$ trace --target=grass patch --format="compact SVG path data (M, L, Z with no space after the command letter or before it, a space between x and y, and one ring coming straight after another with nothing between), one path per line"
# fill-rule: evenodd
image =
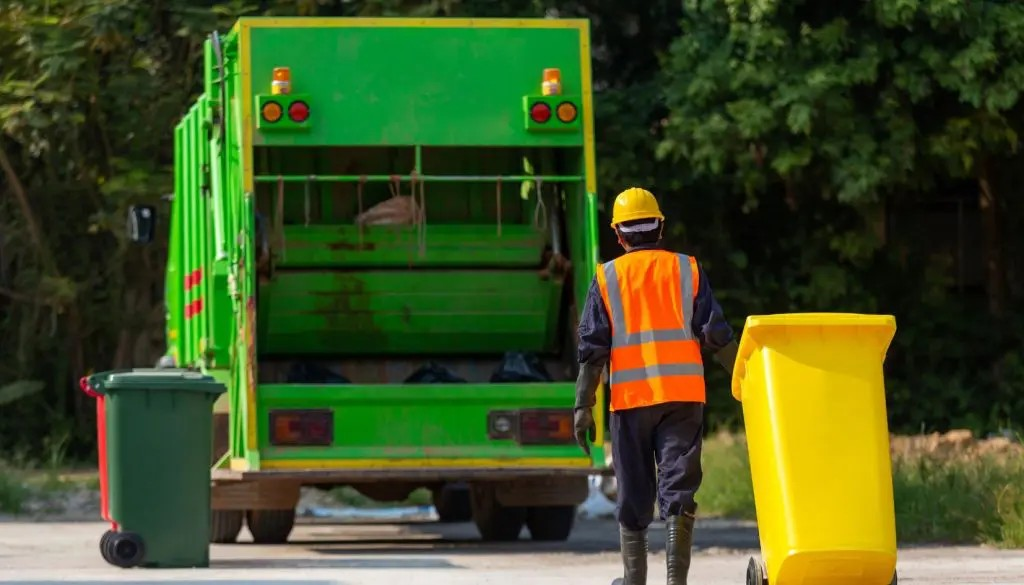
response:
M718 516L731 518L752 520L756 518L746 443L743 436L726 433L720 433L705 440L702 463L704 471L704 479L696 498L702 516Z
M985 544L1004 547L1024 547L1024 460L1014 456L996 456L949 460L932 457L897 458L893 464L893 483L898 537L901 542L933 542L967 544ZM704 482L697 496L702 515L720 516L743 519L756 519L745 440L742 436L723 434L707 438L704 450Z
M29 492L24 483L23 477L21 473L6 464L0 462L0 513L15 514L20 512L29 494Z
M952 461L926 457L917 457L894 461L894 487L899 538L909 541L924 542L976 543L1008 547L1024 547L1024 463L1018 457L985 457Z

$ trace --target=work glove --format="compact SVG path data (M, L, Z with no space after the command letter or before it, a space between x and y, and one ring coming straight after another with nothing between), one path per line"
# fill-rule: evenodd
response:
M590 443L596 440L596 426L592 411L595 405L597 388L604 368L589 364L581 364L576 384L576 395L574 413L574 427L576 439L583 451L590 456Z
M728 373L732 375L738 349L737 343L733 340L716 352L713 356L716 361L725 368Z

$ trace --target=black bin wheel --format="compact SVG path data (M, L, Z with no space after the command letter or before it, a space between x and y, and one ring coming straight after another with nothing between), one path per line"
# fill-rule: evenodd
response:
M142 563L145 555L145 546L141 537L135 533L127 532L111 532L106 538L103 554L105 560L115 566L122 568L129 568L137 566Z
M894 572L890 585L897 585L898 583L898 577L896 572Z
M746 585L768 585L768 581L763 566L755 559L751 557L749 560L746 575Z
M113 564L112 560L109 557L107 551L107 544L111 536L116 533L111 530L105 531L100 540L99 546L101 555L104 560L109 563Z

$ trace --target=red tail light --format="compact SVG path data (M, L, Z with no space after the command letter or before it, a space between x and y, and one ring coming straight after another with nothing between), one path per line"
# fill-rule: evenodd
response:
M310 112L309 107L304 101L295 101L289 106L288 111L289 118L294 122L299 123L305 122L308 118Z
M531 119L536 123L542 124L548 122L552 115L551 107L547 104L542 102L539 102L530 107L530 113Z
M277 446L330 446L333 442L333 411L329 409L311 409L307 410L274 410L269 412L270 424L270 444Z
M569 443L574 440L573 423L573 414L571 409L546 409L542 410L525 410L519 412L519 443L524 445L533 444L552 444Z

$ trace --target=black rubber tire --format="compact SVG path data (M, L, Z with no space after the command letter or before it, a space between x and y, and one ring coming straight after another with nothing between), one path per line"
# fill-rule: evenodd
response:
M898 585L898 576L896 572L894 572L890 585Z
M105 549L106 553L105 558L110 564L122 568L130 568L138 566L145 560L145 543L139 535L129 532L117 532L112 534L107 538Z
M468 486L460 484L446 484L432 492L432 502L441 523L453 523L468 522L472 520L472 508Z
M107 544L112 535L115 534L112 530L107 530L101 537L99 545L101 556L108 564L113 564L112 560L109 556L107 550Z
M503 506L497 502L492 493L482 490L471 490L472 519L484 541L495 542L508 542L518 540L526 520L528 510L524 507L513 507Z
M528 510L526 524L533 541L567 541L573 529L577 511L576 506L548 506L546 507L533 507Z
M260 544L281 544L286 543L295 523L295 508L290 509L264 510L249 510L246 514L247 525L255 543Z
M211 510L211 518L210 543L225 544L235 543L242 528L245 515L245 512L241 510Z
M749 560L746 575L746 585L767 585L768 583L764 570L760 562L751 557Z

